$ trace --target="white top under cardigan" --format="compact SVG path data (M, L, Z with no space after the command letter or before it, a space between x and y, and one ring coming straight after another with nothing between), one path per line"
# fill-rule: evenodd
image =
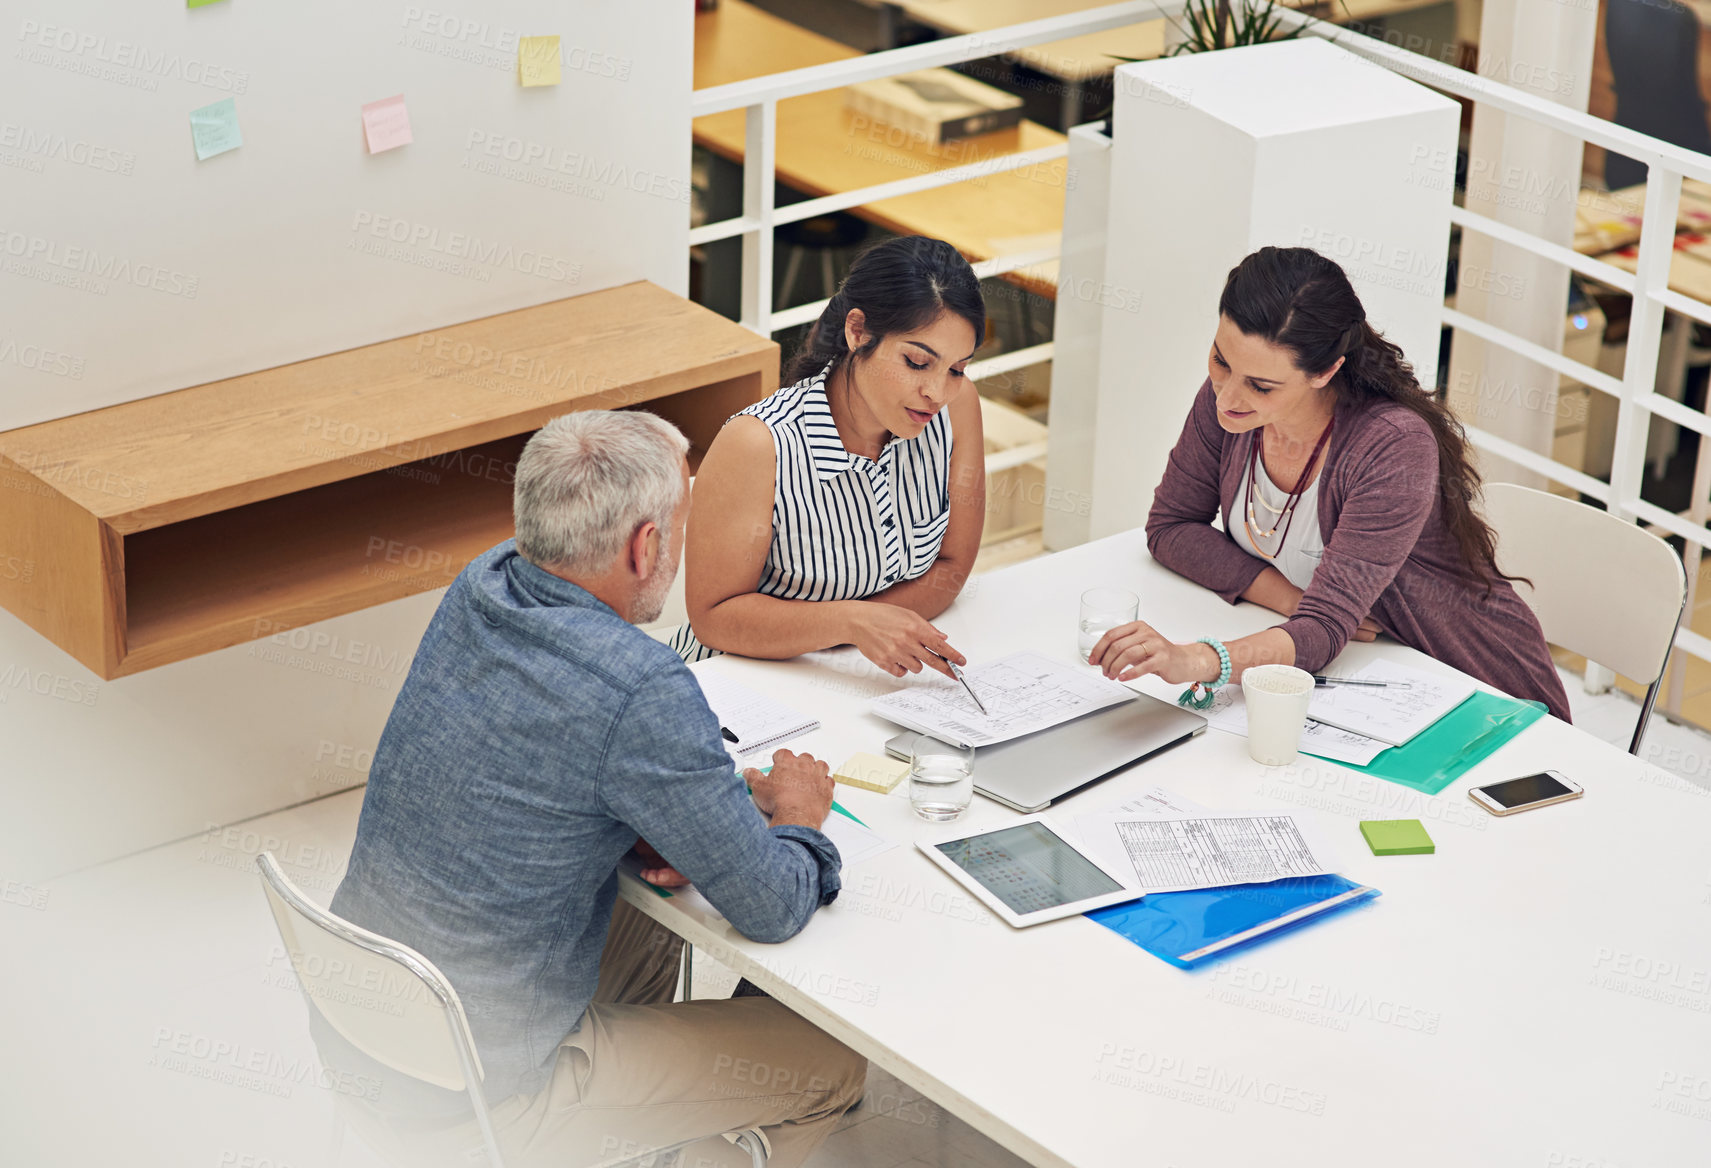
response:
M1293 520L1286 533L1282 533L1282 521L1272 522L1277 509L1285 505L1289 493L1278 488L1268 476L1261 458L1258 462L1259 476L1254 509L1256 533L1276 525L1280 534L1256 541L1250 537L1246 523L1234 522L1231 534L1238 546L1277 568L1291 584L1306 591L1325 552L1320 528L1317 497L1324 476L1322 471L1303 493L1296 504ZM1246 508L1248 471L1244 471L1236 497L1236 510ZM1281 534L1287 537L1279 547Z

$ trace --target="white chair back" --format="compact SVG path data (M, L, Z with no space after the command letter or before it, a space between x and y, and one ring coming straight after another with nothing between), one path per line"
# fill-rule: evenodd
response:
M477 1082L482 1072L465 1016L454 989L430 961L412 949L345 921L306 898L283 872L270 852L257 858L268 900L290 961L306 998L333 1029L365 1054L388 1067L441 1088L463 1092L470 1085L458 1046L467 1046Z
M468 1093L485 1142L490 1168L505 1168L481 1087L483 1072L465 1012L453 986L427 958L409 947L348 922L313 902L287 877L270 851L256 858L270 908L306 1001L344 1038L377 1062L436 1086ZM598 1168L638 1168L662 1162L701 1139L697 1137L600 1162ZM728 1133L726 1138L750 1155L753 1168L764 1168L770 1148L758 1129Z
M1529 578L1531 584L1515 581L1515 590L1537 615L1547 640L1650 687L1631 749L1636 751L1679 624L1686 593L1686 576L1680 559L1669 544L1631 523L1570 499L1514 484L1492 483L1485 486L1485 516L1497 535L1497 565L1505 573Z

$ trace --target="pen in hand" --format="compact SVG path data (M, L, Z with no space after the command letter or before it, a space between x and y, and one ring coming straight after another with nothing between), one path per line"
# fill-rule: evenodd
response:
M983 715L990 716L989 712L982 701L969 684L961 668L947 657L929 648L929 652L946 663L955 679L960 683Z

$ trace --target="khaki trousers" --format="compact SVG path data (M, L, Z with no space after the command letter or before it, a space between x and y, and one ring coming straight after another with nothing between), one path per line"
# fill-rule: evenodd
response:
M750 1156L721 1137L724 1132L758 1127L769 1143L769 1168L798 1168L864 1094L867 1061L768 997L672 1002L683 941L619 899L604 947L597 991L579 1030L561 1043L550 1083L535 1095L507 1098L492 1108L492 1120L508 1168L590 1168L698 1137L707 1137L659 1164L673 1168L749 1168ZM431 1146L434 1160L478 1164L479 1129L472 1119L449 1130L414 1133L412 1164L423 1163Z

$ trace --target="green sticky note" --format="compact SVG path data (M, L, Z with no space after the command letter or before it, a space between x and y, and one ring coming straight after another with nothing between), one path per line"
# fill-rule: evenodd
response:
M1365 821L1360 822L1360 829L1373 853L1377 856L1423 854L1433 854L1436 846L1418 819L1401 820Z
M220 0L187 0L187 8L192 9L208 6L214 3L220 2Z
M228 98L190 112L190 120L195 150L198 161L238 148L244 143L237 119L234 99Z

